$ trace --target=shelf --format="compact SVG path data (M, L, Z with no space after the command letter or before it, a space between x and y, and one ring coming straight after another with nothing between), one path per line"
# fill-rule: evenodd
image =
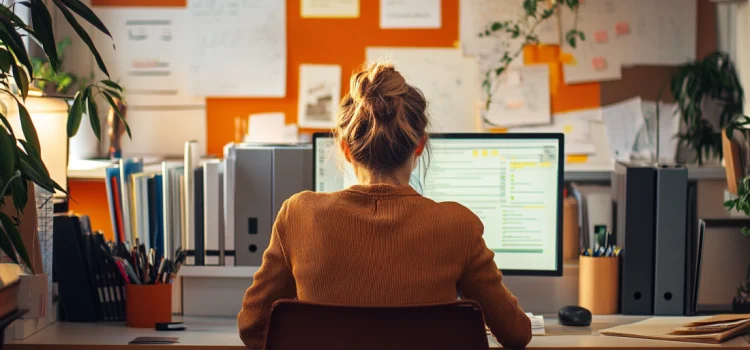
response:
M259 268L258 266L184 266L180 268L178 276L183 277L222 278L252 278Z

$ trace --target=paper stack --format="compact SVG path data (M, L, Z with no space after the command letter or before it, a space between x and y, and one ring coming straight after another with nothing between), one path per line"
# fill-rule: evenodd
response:
M530 320L531 321L532 335L545 335L545 326L543 316L539 315L534 315L531 313L526 313ZM489 328L485 326L486 332L489 335L491 335Z
M717 344L736 336L747 332L750 328L750 314L740 314L738 315L721 315L705 318L653 318L644 321L603 330L599 333L606 335L662 340Z

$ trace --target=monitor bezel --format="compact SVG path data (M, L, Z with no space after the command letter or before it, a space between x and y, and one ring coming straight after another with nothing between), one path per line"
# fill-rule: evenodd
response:
M565 156L564 147L564 134L560 133L430 133L430 139L530 139L544 139L557 141L559 150L557 182L558 182L557 205L557 217L556 234L557 238L556 263L556 269L552 270L529 270L507 269L500 269L505 276L546 276L559 277L563 275L563 207L564 173ZM313 144L313 158L316 157L318 148L317 140L320 138L331 138L334 136L329 132L317 132L313 134L312 142ZM314 158L313 163L313 191L317 182L317 162Z

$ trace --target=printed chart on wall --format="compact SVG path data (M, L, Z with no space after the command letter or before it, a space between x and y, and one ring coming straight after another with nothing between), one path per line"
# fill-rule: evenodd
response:
M441 48L429 48L425 49L369 47L365 50L368 63L380 59L388 59L405 78L408 83L420 89L426 97L428 105L428 112L432 120L431 132L469 132L478 130L478 107L475 101L478 101L479 82L476 64L473 59L464 57L459 49Z
M114 39L98 32L94 38L97 47L107 65L112 79L119 82L126 90L129 105L134 106L174 105L189 106L204 106L205 98L198 96L193 96L189 88L191 77L188 57L189 53L188 14L184 8L169 9L165 8L156 8L142 9L138 8L94 7L94 11L107 26ZM116 51L112 45L112 40L117 44Z
M223 1L201 0L188 0L188 8L191 23L201 25L191 25L189 32L192 41L190 46L191 50L192 92L198 95L209 96L284 97L286 93L286 7L284 1L250 0L233 0Z

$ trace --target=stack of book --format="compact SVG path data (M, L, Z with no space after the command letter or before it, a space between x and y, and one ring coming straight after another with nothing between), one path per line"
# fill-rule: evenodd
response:
M719 315L710 317L684 318L679 317L669 318L654 318L632 324L620 326L600 331L601 334L607 335L650 339L702 343L717 344L750 331L750 314L735 314L733 315Z
M174 253L179 249L187 252L187 265L233 265L233 260L224 258L234 255L234 251L223 246L224 238L223 177L224 163L216 159L202 160L197 157L196 142L186 142L184 161L163 161L159 169L145 169L142 158L121 159L119 163L106 169L106 185L109 209L116 241L123 243L129 248L144 244L147 252L154 248L157 258L175 259Z

